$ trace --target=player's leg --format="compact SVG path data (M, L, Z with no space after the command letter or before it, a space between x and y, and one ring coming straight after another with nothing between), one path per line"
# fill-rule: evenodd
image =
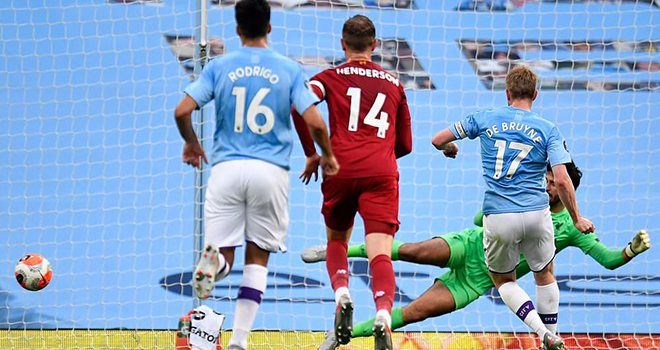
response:
M447 267L449 263L452 253L445 237L439 236L425 241L413 243L405 243L397 240L393 240L390 254L392 261L404 261L418 264L431 265L441 267ZM302 260L307 263L314 263L327 260L327 246L312 246L305 249L302 254ZM347 255L348 258L368 258L366 244L348 246Z
M543 322L552 334L556 333L559 303L559 289L554 276L553 266L553 262L555 251L553 228L550 211L547 209L524 213L522 216L524 221L526 234L521 244L522 251L529 264L530 268L534 274L537 287L537 301L536 306ZM560 338L553 336L543 338L545 347L549 349L559 349L563 347L563 343Z
M209 297L215 285L215 281L224 278L230 272L233 261L235 247L243 245L245 226L245 209L242 190L241 169L240 161L229 161L216 164L212 169L206 193L204 221L205 227L204 247L199 262L195 268L193 276L193 288L197 297L203 299Z
M392 349L391 339L392 319L391 315L396 283L390 253L395 229L387 227L393 224L385 225L379 222L369 222L369 220L365 220L365 240L370 267L372 275L372 290L377 312L373 327L375 339L376 350Z
M232 337L229 342L229 350L236 350L247 349L248 336L259 308L263 295L266 290L268 270L267 265L269 253L286 250L284 243L289 220L288 209L289 174L286 170L270 163L258 160L248 160L243 162L243 178L245 182L245 232L246 248L245 265L243 269L243 278L238 291Z
M436 317L453 312L456 308L456 302L452 293L442 281L436 280L434 284L415 300L409 304L403 307L397 307L392 310L392 330L398 329L412 323L420 322L429 318ZM372 329L375 318L362 322L354 326L353 337L371 336L373 334Z
M245 256L245 265L243 271L243 277L237 297L232 336L229 343L229 350L242 350L247 349L247 340L260 305L267 285L267 276L268 272L267 265L270 252L259 247L254 242L247 242Z
M443 237L435 237L425 241L413 243L405 243L397 240L393 240L390 254L392 261L402 261L426 265L430 265L442 267L446 267L450 257L450 253L449 246ZM350 246L348 250L348 257L361 257L368 258L366 244Z
M549 332L536 311L529 295L517 284L515 270L519 262L520 254L520 243L524 236L524 222L520 213L508 213L504 214L493 214L484 216L484 245L486 262L493 282L504 302L510 309L542 339Z
M539 272L534 272L534 275L536 283L536 300L537 308L542 320L548 329L553 333L557 333L558 311L559 307L560 293L559 288L554 275L552 262L550 262L547 267Z
M358 202L358 207L365 224L365 241L372 274L372 290L377 311L376 317L373 328L374 333L376 350L392 349L391 334L391 313L396 285L391 256L392 244L394 235L398 229L399 222L398 217L399 189L398 178L393 177L377 177L359 180L360 196Z
M422 321L428 318L444 315L464 307L480 297L492 284L482 282L477 289L473 289L468 280L468 269L453 269L439 277L433 285L417 299L410 304L403 307L397 307L392 310L392 330L397 329L409 324ZM353 335L355 337L373 336L373 326L375 318L368 320L355 325ZM319 350L334 350L338 345L333 332L331 331L326 334L326 340L319 346ZM485 279L490 280L487 274L482 274ZM490 286L486 289L486 283Z
M348 287L349 277L349 271L347 253L348 241L352 232L352 227L346 230L335 230L326 226L327 236L327 255L326 266L335 296L336 307L335 314L334 331L340 344L346 344L350 341L353 329L353 315L354 305L350 296ZM331 225L336 223L331 221Z
M324 199L322 210L326 226L327 238L327 252L326 267L335 296L336 305L334 331L340 344L347 344L350 340L352 332L352 319L354 306L348 289L349 273L347 250L357 208L357 202L355 190L355 179L327 178L322 182L322 191Z
M447 267L451 254L450 248L446 240L441 237L435 237L433 238L422 242L414 243L406 243L401 245L398 250L398 260L419 264L430 265L441 267Z

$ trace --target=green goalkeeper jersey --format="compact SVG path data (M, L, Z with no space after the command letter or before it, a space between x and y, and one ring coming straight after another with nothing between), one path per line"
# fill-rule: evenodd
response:
M554 228L556 253L570 246L578 247L586 254L590 255L604 267L611 269L621 266L625 263L621 254L622 250L617 250L609 249L600 242L595 233L583 234L574 227L572 220L567 210L565 209L560 212L551 214ZM473 234L478 232L480 239L471 239L475 244L479 244L481 254L476 254L475 258L483 262L483 269L487 270L483 253L483 229L468 229L460 233ZM528 273L530 269L524 257L521 254L521 261L516 270L517 277L519 278ZM480 222L481 218L477 217L474 222ZM475 249L469 249L472 251L478 251ZM478 216L483 214L479 211Z
M447 267L451 269L438 278L449 290L454 298L456 310L464 308L491 289L493 285L486 266L483 249L483 230L480 226L456 232L448 233L437 237L443 238L448 244L451 252ZM574 227L568 212L565 208L562 212L551 214L554 228L556 253L570 246L577 247L608 269L614 269L626 263L622 255L622 249L610 249L600 242L594 233L584 235ZM370 336L374 319L370 319L354 326L353 337ZM404 326L401 308L397 307L392 310L392 330L399 328ZM516 271L519 278L531 271L523 256ZM362 245L349 248L356 248L353 257L360 256L366 258L366 249ZM392 255L394 260L398 260L398 249L404 243L395 241ZM475 218L475 225L481 226L483 216L480 211Z
M480 226L458 232L453 232L438 236L442 238L448 243L451 253L447 266L451 269L437 279L442 281L454 296L456 303L456 309L463 308L493 287L492 281L488 272L483 251L483 230ZM586 254L588 254L606 268L613 269L626 263L622 257L622 250L609 249L600 242L594 233L584 235L574 227L571 219L566 209L560 212L551 214L554 228L556 253L570 246L578 247ZM521 261L516 271L518 279L531 271L524 257L521 254ZM482 221L481 212L475 217L475 224L479 225Z

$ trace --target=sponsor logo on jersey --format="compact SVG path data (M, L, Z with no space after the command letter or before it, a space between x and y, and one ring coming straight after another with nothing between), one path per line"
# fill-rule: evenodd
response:
M214 335L207 332L195 326L191 326L190 330L190 334L194 334L210 343L215 343L217 340L217 335Z

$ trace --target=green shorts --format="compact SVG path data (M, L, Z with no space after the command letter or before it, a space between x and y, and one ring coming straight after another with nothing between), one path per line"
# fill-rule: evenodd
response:
M437 278L436 280L441 281L449 290L454 298L456 306L456 310L463 308L483 295L494 286L487 269L485 262L483 247L483 230L480 228L473 229L467 229L460 232L453 232L435 237L444 239L448 244L450 251L450 258L448 262L449 271Z

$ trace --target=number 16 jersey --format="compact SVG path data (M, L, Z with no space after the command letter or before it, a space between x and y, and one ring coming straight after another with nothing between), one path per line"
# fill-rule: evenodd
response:
M299 63L281 55L269 48L243 47L238 50L211 61L207 64L198 80L191 84L184 90L200 107L214 100L216 114L212 160L213 165L223 161L246 159L259 159L276 165L288 170L293 139L290 111L293 106L302 113L318 100L307 86L302 67Z
M310 84L315 93L328 104L332 149L340 165L340 170L336 177L347 178L363 178L381 176L398 176L396 159L410 152L412 143L410 115L404 90L400 81L378 65L370 61L352 61L337 67L323 71L312 78Z
M483 214L519 213L539 210L549 207L545 181L546 166L549 162L551 166L567 163L571 161L565 141L559 130L555 125L532 112L508 106L474 113L469 115L461 121L448 126L457 139L467 138L471 139L480 138L483 174L486 185L483 207Z

